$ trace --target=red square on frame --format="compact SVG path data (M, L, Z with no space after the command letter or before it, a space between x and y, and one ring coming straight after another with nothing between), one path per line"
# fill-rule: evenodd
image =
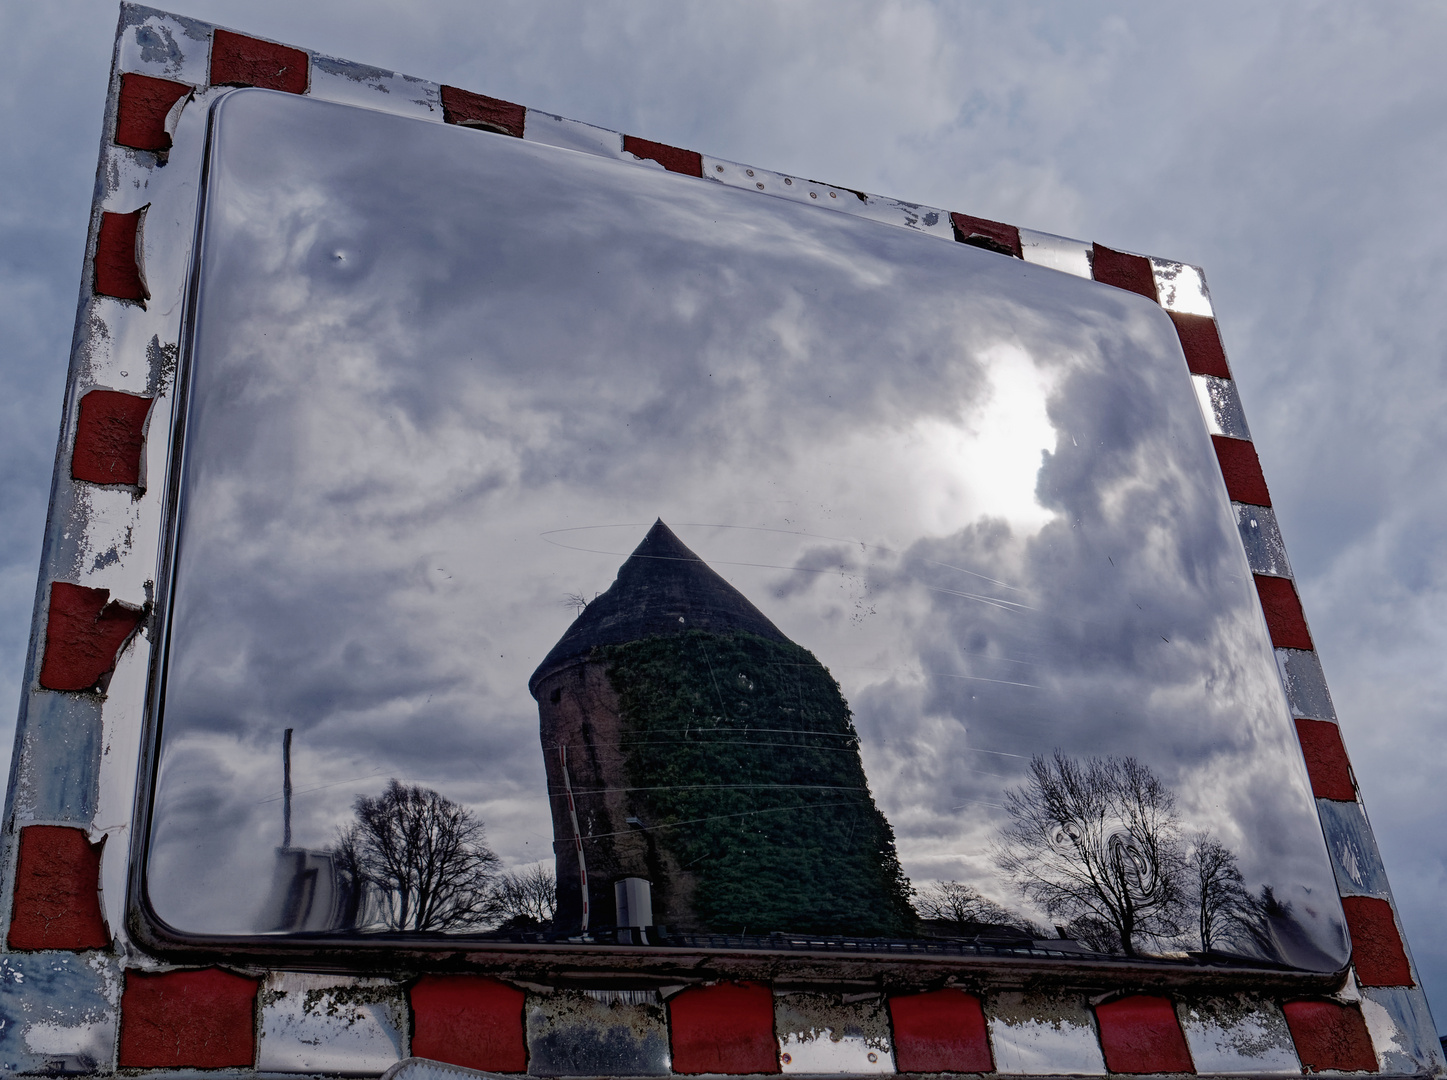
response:
M210 69L211 85L234 85L251 86L297 94L307 93L309 78L309 57L305 51L217 28L213 33Z
M214 968L153 974L127 971L121 1006L119 1065L124 1068L202 1068L251 1067L255 1057L255 1002L260 981Z
M1233 502L1270 507L1271 502L1269 493L1254 445L1250 441L1221 435L1212 435L1212 442L1229 496Z
M145 442L146 422L155 399L116 391L97 389L86 393L80 401L71 472L74 479L99 484L137 485L140 481L141 458Z
M889 1006L893 1028L896 1065L900 1072L992 1072L994 1068L982 1006L978 997L953 988L946 988L928 993L889 998Z
M96 294L143 304L150 295L143 276L138 241L145 207L129 213L102 212L94 259L94 286Z
M1149 259L1108 248L1096 243L1092 247L1091 259L1094 280L1137 293L1156 302L1157 296L1153 270Z
M1326 1000L1287 1001L1282 1008L1304 1072L1319 1072L1324 1070L1375 1072L1379 1066L1364 1019L1358 1008Z
M1215 319L1209 316L1195 315L1172 311L1167 313L1175 325L1190 371L1194 374L1212 376L1229 380L1231 376Z
M15 950L104 948L110 943L99 901L100 844L92 845L82 829L62 826L32 825L21 829L8 945Z
M1291 579L1255 574L1254 579L1273 646L1277 648L1312 650L1313 646L1298 595Z
M171 136L165 129L165 119L176 102L193 91L190 85L136 73L123 73L118 97L115 139L118 144L137 149L160 151L168 150L173 142Z
M723 983L684 990L668 1002L674 1072L689 1074L707 1073L736 1075L780 1072L774 1028L774 1001L770 986L759 983Z
M507 1073L526 1072L527 1058L523 1015L525 992L490 978L464 975L424 976L412 987L410 996L414 1017L412 1055L479 1070Z
M1347 802L1355 801L1356 795L1348 760L1337 725L1329 721L1297 718L1295 724L1307 767L1314 797Z
M1412 986L1411 969L1396 924L1391 904L1385 899L1351 895L1341 899L1353 946L1352 959L1360 983L1365 986Z
M43 658L38 680L40 686L49 690L89 692L99 690L115 667L119 653L140 624L144 611L111 600L109 590L90 588L59 581L52 582Z
M1108 1069L1112 1072L1137 1074L1158 1073L1193 1073L1195 1069L1173 1005L1167 997L1137 994L1107 1002L1096 1007L1101 1043Z

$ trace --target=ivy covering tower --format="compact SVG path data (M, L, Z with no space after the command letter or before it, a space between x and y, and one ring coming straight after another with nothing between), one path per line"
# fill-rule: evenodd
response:
M737 933L802 932L858 936L900 936L913 931L915 918L890 826L870 795L849 708L831 674L809 651L789 640L755 607L658 521L620 569L613 585L586 607L532 676L529 687L538 701L554 824L561 928L581 926L585 872L591 927L614 923L614 881L637 876L651 882L654 922L681 930Z

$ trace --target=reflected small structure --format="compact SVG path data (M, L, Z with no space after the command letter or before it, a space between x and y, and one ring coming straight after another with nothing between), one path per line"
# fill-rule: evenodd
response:
M276 850L272 885L258 921L258 929L264 933L317 932L351 927L356 919L359 896L340 875L332 852L309 850L292 846L292 812L291 750L294 728L286 728L283 735L283 843Z

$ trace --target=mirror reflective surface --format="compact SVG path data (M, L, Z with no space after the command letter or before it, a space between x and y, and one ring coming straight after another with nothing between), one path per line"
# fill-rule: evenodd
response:
M216 106L199 267L145 886L154 915L180 935L465 935L506 941L740 946L887 938L913 947L1340 969L1349 951L1330 866L1241 543L1170 319L1145 298L993 253L721 185L495 135L249 89Z

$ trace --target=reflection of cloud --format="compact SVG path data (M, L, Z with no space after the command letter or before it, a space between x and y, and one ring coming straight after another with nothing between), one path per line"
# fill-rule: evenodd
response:
M1236 540L1169 323L1144 300L967 247L491 136L238 93L223 109L194 389L162 794L190 789L215 762L175 748L221 739L238 761L269 761L282 726L313 750L318 787L378 768L476 807L505 861L534 862L548 829L535 712L524 681L570 619L559 600L600 590L619 564L604 543L562 547L542 534L618 521L715 522L750 528L678 527L682 538L831 668L856 712L866 769L911 873L968 880L1005 902L984 851L1004 792L1033 751L1135 752L1178 790L1189 822L1241 839L1243 872L1325 888L1331 882ZM266 832L228 807L195 805L211 828L158 832L153 870L182 886L203 831L216 865ZM342 783L316 791L318 828L344 820L357 790ZM224 771L228 785L252 784L264 766Z
M795 560L792 568L793 572L778 579L771 588L772 595L779 600L785 600L821 584L819 575L846 575L858 569L857 553L852 547L841 544L809 546Z

